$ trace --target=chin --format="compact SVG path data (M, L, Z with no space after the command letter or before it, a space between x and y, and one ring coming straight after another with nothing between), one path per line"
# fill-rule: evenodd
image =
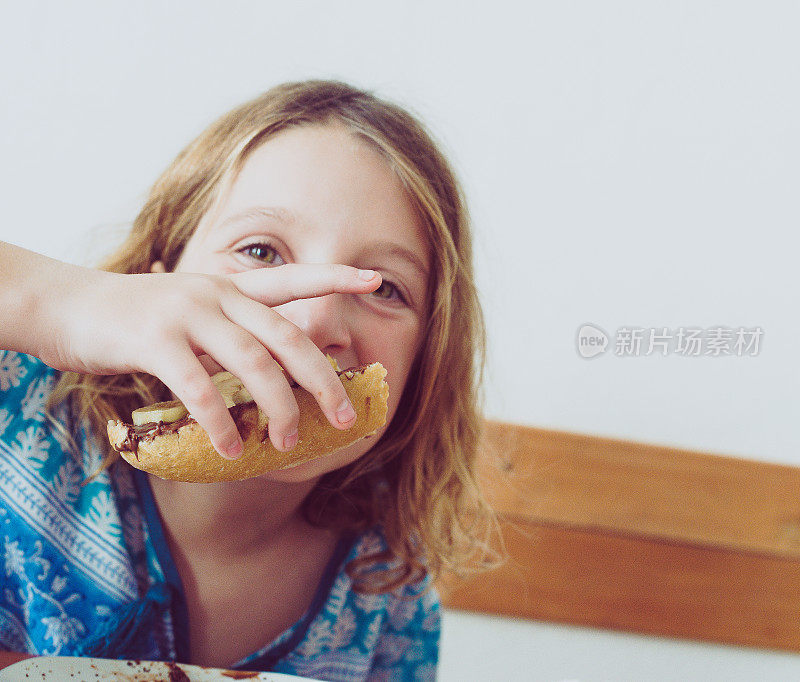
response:
M339 469L352 463L368 453L378 435L355 443L348 447L329 455L318 458L290 468L270 471L258 477L272 482L289 483L304 483L318 478L329 472Z

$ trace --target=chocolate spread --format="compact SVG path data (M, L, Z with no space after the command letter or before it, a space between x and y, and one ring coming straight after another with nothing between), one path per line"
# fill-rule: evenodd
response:
M176 432L183 427L196 422L195 418L189 414L173 422L151 422L136 426L128 424L124 424L127 428L127 436L116 449L120 451L129 451L137 454L139 442L152 440L158 436ZM229 409L234 419L248 406L252 404L252 401L235 405Z
M136 426L124 423L127 428L127 436L118 446L114 446L117 451L129 451L137 455L139 441L149 441L161 435L177 432L181 428L197 421L189 414L173 422L151 422ZM344 375L347 380L352 380L355 374L363 374L369 365L363 365L356 368L350 368L336 372L340 376ZM243 410L254 401L235 405L229 409L235 421ZM296 381L290 380L290 387L295 388L299 386ZM268 439L268 428L263 436L262 443ZM369 409L369 397L367 397L367 409Z

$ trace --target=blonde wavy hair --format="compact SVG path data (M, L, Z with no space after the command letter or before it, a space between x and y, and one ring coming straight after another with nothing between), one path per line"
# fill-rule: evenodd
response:
M435 580L444 573L462 575L497 564L498 555L492 548L498 523L475 477L482 422L482 386L486 357L486 332L473 272L471 229L462 191L449 164L422 125L404 109L339 81L308 81L282 84L222 116L185 148L155 183L125 242L98 266L102 270L120 273L148 273L154 261L161 260L171 272L200 221L239 171L250 153L276 133L291 126L340 123L380 151L404 185L426 229L432 258L424 338L393 421L367 456L323 476L303 503L303 514L309 523L343 532L359 532L380 524L390 550L359 558L346 566L358 591L378 593L393 590L430 572ZM101 376L62 373L48 404L49 410L69 396L79 420L87 419L105 452L104 469L118 458L104 439L107 419L128 419L134 408L172 398L168 389L155 377L145 374Z

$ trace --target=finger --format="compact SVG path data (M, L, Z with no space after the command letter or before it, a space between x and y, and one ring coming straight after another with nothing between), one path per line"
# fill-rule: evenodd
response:
M190 353L186 353L177 358L171 357L157 375L184 405L192 416L208 434L213 446L221 456L230 459L236 459L242 452L242 441L240 435L221 394L198 358Z
M332 425L340 429L350 428L355 422L355 412L344 387L340 379L323 353L301 329L275 311L244 296L232 296L221 299L223 311L234 324L247 330L286 370L296 382L314 396L323 412ZM245 369L254 381L258 381L252 370ZM246 382L245 376L239 375L240 380Z
M278 450L288 451L296 444L286 439L297 432L299 421L299 409L288 379L281 368L266 348L248 331L236 325L226 318L222 318L199 326L192 340L207 352L222 366L241 380L259 407L269 418L269 438Z
M297 264L293 263L271 268L261 268L227 276L245 296L271 307L284 304L290 301L336 293L368 293L380 287L382 279L379 273L371 270L363 270L340 264Z

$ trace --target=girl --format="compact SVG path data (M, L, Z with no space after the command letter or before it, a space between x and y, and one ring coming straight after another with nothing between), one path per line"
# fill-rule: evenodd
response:
M315 81L281 85L223 116L186 148L156 182L125 243L96 270L67 265L7 244L0 244L0 356L0 536L4 589L0 595L0 648L23 653L173 660L247 670L274 670L330 680L434 678L438 655L439 601L432 584L444 571L459 571L488 557L486 535L494 521L474 478L480 419L478 395L485 353L484 328L472 270L470 229L459 187L447 163L421 125L402 109L342 83ZM270 420L270 437L277 448L289 451L296 442L298 414L286 373L315 396L332 425L344 430L353 424L353 411L325 353L345 368L380 360L387 369L390 392L387 424L377 435L320 460L243 481L214 484L177 483L148 476L115 457L105 437L105 423L146 404L178 397L208 432L221 457L236 458L242 441L210 375L224 368L239 376Z

